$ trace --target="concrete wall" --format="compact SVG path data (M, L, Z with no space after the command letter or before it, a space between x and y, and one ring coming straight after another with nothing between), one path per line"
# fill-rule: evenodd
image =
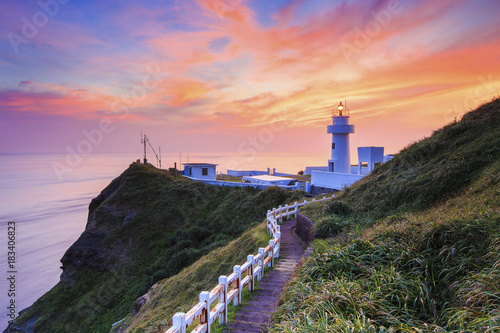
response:
M316 171L328 171L328 166L313 166L309 167L309 166L305 168L304 175L311 175L311 173L313 170Z
M314 228L315 222L311 220L306 216L300 214L299 213L297 217L296 228L296 233L301 239L303 241L308 243L313 241L315 239Z
M276 171L272 174L275 176L282 177L291 176L295 176L294 174L284 173L276 172Z
M268 171L247 170L227 170L227 175L235 177L250 176L268 175L281 176L293 176L293 174L276 172L275 168L272 169L268 168Z
M343 173L336 173L317 171L312 171L311 177L311 181L312 185L321 187L325 187L340 190L353 184L364 177L364 175L360 175Z
M388 154L389 155L385 155L384 158L383 162L385 163L386 162L390 160L394 157L394 155Z
M361 174L364 175L368 175L370 172L368 168L369 167L362 167L362 171ZM358 166L351 166L351 174L358 174Z
M268 171L264 171L248 170L241 170L243 171L237 170L229 170L228 168L227 173L230 176L236 177L247 176L263 175L267 175L269 174Z

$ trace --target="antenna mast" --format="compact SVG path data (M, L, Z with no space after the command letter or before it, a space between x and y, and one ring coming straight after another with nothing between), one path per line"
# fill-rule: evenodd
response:
M147 157L146 152L147 154L147 149L146 145L147 137L145 133L143 137L142 130L141 133L141 144L144 144L144 155L143 160L144 158L143 163L146 164L147 162Z
M142 135L142 130L141 133L141 144L145 145L144 146L144 164L148 163L147 162L147 146L148 144L150 148L156 157L157 167L161 168L161 155L159 156L156 152L151 144L149 139L146 134ZM161 146L160 148L160 155L161 153Z

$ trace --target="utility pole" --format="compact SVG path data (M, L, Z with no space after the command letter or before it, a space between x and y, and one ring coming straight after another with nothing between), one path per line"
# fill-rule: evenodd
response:
M141 144L144 144L144 155L143 160L144 162L142 163L146 164L147 162L146 150L147 150L146 144L147 138L146 134L144 134L144 137L141 130Z

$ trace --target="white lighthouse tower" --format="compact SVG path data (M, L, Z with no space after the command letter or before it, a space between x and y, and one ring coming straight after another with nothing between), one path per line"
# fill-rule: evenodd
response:
M350 156L349 134L354 132L354 125L350 125L348 111L344 109L341 101L336 111L334 108L332 119L333 119L333 123L327 127L327 133L332 133L332 141L331 158L328 162L328 171L338 173L351 173Z

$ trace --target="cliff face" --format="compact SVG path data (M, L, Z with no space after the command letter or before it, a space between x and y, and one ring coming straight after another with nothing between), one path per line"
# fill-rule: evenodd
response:
M73 284L75 281L73 277L76 271L87 269L93 269L103 273L121 264L130 263L130 257L129 253L131 241L119 241L115 243L113 247L102 246L104 241L117 227L124 226L131 221L137 212L137 210L119 206L107 202L118 190L123 185L124 179L128 176L126 172L116 179L95 198L89 203L89 214L85 230L78 239L65 253L61 260L63 271L60 278L62 283ZM113 217L104 219L101 216ZM114 262L109 262L112 257Z
M175 275L205 254L228 243L264 219L268 208L301 199L302 193L288 192L277 188L260 191L250 188L222 188L180 178L175 179L166 171L157 169L152 166L134 163L102 191L90 204L86 228L78 239L66 252L61 260L63 270L59 283L24 312L6 332L102 332L110 330L111 324L120 320L133 310L134 302L148 291L151 286L162 279Z
M67 250L61 259L62 271L59 283L31 307L23 311L20 318L16 319L16 325L12 325L3 332L44 332L37 324L44 311L40 308L52 304L59 299L53 295L70 289L73 295L84 295L89 288L81 287L88 281L87 273L96 274L100 276L118 269L132 265L131 245L137 241L131 233L122 238L116 238L114 242L107 241L111 236L131 222L139 210L147 210L145 206L137 210L137 205L132 202L121 202L120 197L131 190L140 192L172 181L171 177L166 173L155 169L149 165L133 164L115 179L95 198L89 203L89 212L86 227L80 236ZM144 188L137 184L137 179L141 179Z

